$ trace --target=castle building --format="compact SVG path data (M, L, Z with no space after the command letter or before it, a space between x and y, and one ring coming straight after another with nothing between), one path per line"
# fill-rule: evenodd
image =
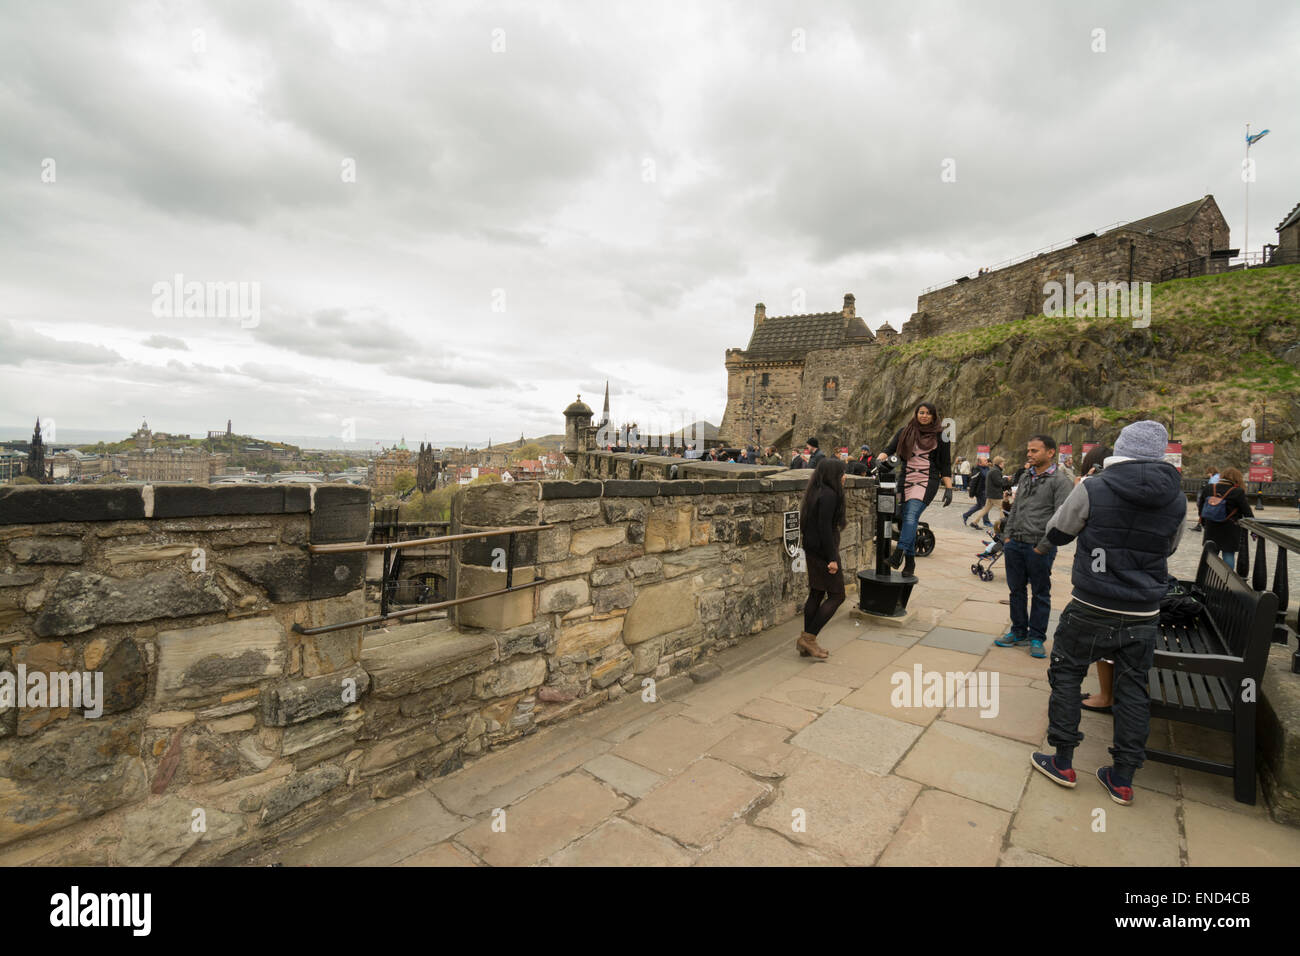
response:
M819 432L845 414L855 386L865 374L878 347L876 337L856 313L854 294L846 294L840 311L786 316L767 316L764 303L756 304L751 338L746 348L726 350L727 403L718 436L724 444L790 447Z
M1198 200L1097 234L1090 233L1061 248L1043 252L1001 268L961 277L949 283L925 291L918 297L917 310L903 327L903 341L1000 324L1044 313L1045 286L1050 282L1066 283L1067 275L1073 275L1073 284L1084 282L1159 282L1162 272L1195 259L1207 259L1221 251L1226 253L1229 241L1229 226L1211 194Z
M1162 273L1189 262L1227 256L1229 227L1211 194L1193 202L1095 234L1082 235L1069 244L924 291L918 298L917 309L899 332L884 324L873 334L855 312L854 295L846 294L839 312L769 317L763 304L756 305L751 339L745 348L726 350L727 404L718 435L726 445L775 445L783 451L802 445L808 437L855 445L863 436L843 433L854 389L874 367L880 348L952 332L997 325L1045 312L1048 283L1108 283L1159 282ZM1279 228L1282 244L1300 235L1300 217L1293 213Z

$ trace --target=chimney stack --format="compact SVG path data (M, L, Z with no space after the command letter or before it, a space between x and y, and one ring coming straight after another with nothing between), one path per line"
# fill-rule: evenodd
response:
M762 302L755 305L754 322L754 327L756 330L766 318L765 306Z
M855 296L851 293L846 293L844 297L842 313L846 319L854 318L856 314L855 309Z

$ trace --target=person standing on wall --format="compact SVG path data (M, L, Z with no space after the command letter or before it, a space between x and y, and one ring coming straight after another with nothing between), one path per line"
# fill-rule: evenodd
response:
M948 442L941 440L940 414L932 402L922 402L917 407L911 420L896 433L879 457L884 458L897 453L903 470L901 480L903 488L899 538L897 546L890 558L890 565L896 569L903 564L903 576L913 576L915 568L915 537L920 515L933 499L941 482L944 488L943 507L950 506L953 496L951 450Z
M804 607L804 628L796 644L801 656L825 659L830 654L817 643L817 636L845 599L846 589L839 549L840 531L847 523L844 489L845 465L840 459L822 457L809 479L800 511L800 521L810 592Z

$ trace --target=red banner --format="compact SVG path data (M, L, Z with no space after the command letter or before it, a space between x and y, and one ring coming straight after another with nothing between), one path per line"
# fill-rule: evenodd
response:
M990 453L990 445L977 445L976 451L977 457L988 457Z
M1250 464L1247 480L1251 482L1273 482L1273 469L1274 443L1268 442L1250 443Z
M1085 456L1095 448L1099 446L1100 443L1090 442L1084 442L1082 445L1082 454Z
M1180 442L1168 442L1163 460L1172 464L1181 472L1182 470L1182 447Z

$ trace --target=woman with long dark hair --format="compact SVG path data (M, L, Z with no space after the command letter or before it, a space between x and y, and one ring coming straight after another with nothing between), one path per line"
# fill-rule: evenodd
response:
M837 458L822 458L808 481L800 512L801 528L809 582L810 593L804 608L804 629L796 645L801 655L824 659L830 654L817 643L817 636L845 599L845 583L839 550L840 530L847 525L844 489L845 463Z
M890 559L891 566L897 568L903 563L903 576L912 576L915 568L915 536L920 515L933 499L940 484L945 488L943 507L950 506L953 495L950 443L941 440L942 428L938 409L932 402L922 402L917 407L911 420L894 435L880 457L897 454L901 464L900 487L902 501L900 530L898 544Z
M1204 538L1215 545L1228 568L1235 569L1235 559L1243 533L1238 522L1241 517L1253 517L1253 512L1245 496L1243 476L1238 469L1230 467L1222 470L1219 482L1212 485L1201 515L1204 531Z

